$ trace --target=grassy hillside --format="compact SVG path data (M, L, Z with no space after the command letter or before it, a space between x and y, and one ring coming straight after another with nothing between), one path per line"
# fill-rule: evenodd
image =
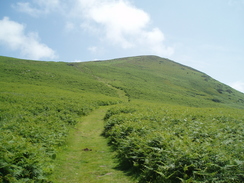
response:
M221 182L225 183L234 182L238 183L244 181L244 156L243 152L244 126L244 118L243 109L217 108L201 108L156 104L144 104L134 105L120 105L110 109L105 116L106 124L104 130L104 136L108 138L110 144L117 153L117 157L120 167L128 171L132 177L137 178L138 182L163 183L161 182L169 183L202 182L206 183L217 182Z
M216 106L223 105L233 107L243 108L244 104L244 94L237 91L228 86L221 83L215 80L209 76L192 68L179 64L169 60L154 56L141 56L111 60L107 61L74 63L56 62L43 62L23 60L5 57L0 57L0 75L2 82L11 83L17 83L53 87L78 92L87 92L98 93L114 97L118 97L116 90L108 85L123 90L127 94L130 100L144 100L162 103L160 102L175 104L194 106Z
M37 86L45 86L67 90L73 91L99 93L111 96L116 96L116 92L106 86L102 83L97 81L92 77L88 74L83 73L79 70L72 66L73 64L66 63L62 62L45 62L26 60L17 59L5 57L0 57L0 77L2 78L1 82L11 83L28 84Z
M67 135L69 134L70 129L74 127L81 117L87 115L92 111L100 106L115 104L119 103L121 99L114 97L117 96L116 91L82 73L78 70L65 63L43 62L30 61L4 57L0 57L0 135L0 182L19 182L46 181L45 177L53 171L53 163L59 148L65 144Z
M167 103L201 107L206 106L219 106L219 104L223 106L238 107L243 108L244 104L244 95L228 86L221 83L215 80L209 76L192 68L179 64L169 60L154 56L141 56L137 57L125 58L106 61L96 62L77 63L73 65L83 71L81 72L89 73L99 78L113 86L121 89L125 91L132 101L135 99Z
M142 182L161 180L164 173L164 178L171 178L172 182L183 180L209 180L221 180L221 177L227 177L231 180L243 180L243 165L244 159L241 153L243 135L243 124L244 94L233 89L194 69L169 60L154 56L140 56L103 61L75 63L55 62L44 62L18 59L6 57L0 57L0 132L0 157L0 182L24 182L39 181L48 182L46 176L52 172L56 156L65 144L70 130L79 122L81 117L87 115L92 111L100 106L105 106L121 104L121 109L112 109L108 111L106 119L105 133L108 139L119 149L118 156L121 162L128 162L129 168L136 169ZM184 142L181 149L187 152L181 153L177 150L168 155L172 160L167 167L160 166L165 163L160 161L154 162L153 167L148 166L148 161L152 161L150 157L162 158L163 149L179 142ZM128 150L132 143L137 144L138 141L138 147L134 153L124 155L123 146ZM159 140L153 145L143 144L156 139L166 139L167 145L160 145ZM201 151L213 141L220 151L214 151L212 146L201 155ZM164 127L169 130L172 126L172 136L164 131ZM154 146L162 150L158 152L149 150ZM199 147L199 149L187 149L187 144L195 148ZM225 139L225 144L221 144L218 138ZM211 126L213 130L208 130L204 125ZM202 156L207 161L199 163ZM174 169L170 169L170 164L175 163ZM142 157L140 151L147 151ZM227 158L217 158L228 154ZM131 132L138 132L132 136L130 136ZM204 137L208 137L206 141L202 141ZM177 160L176 155L183 158ZM211 174L212 169L216 174ZM185 160L187 167L183 165ZM233 172L238 172L232 176Z

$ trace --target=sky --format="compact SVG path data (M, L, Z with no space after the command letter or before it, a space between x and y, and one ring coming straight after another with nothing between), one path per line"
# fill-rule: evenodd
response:
M194 68L207 74L215 79L244 93L244 0L142 0L0 0L0 55L19 58L46 61L56 61L75 62L84 61L105 60L124 57L144 55L154 55L170 59L174 61Z

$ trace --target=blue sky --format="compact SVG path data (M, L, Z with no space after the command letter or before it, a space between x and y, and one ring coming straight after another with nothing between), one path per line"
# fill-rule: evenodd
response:
M37 60L48 61L82 61L103 60L130 56L145 55L156 55L162 57L168 58L180 63L197 69L224 83L229 85L238 90L244 92L244 0L171 0L52 0L0 0L0 55Z

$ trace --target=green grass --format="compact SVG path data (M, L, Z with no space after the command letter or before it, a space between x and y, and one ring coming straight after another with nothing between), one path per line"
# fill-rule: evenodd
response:
M93 183L106 182L122 182L127 183L134 182L121 171L116 168L117 164L113 158L114 153L112 153L110 148L107 145L107 140L101 136L104 124L103 119L105 113L108 107L103 107L93 112L88 116L84 117L78 125L71 131L65 147L61 154L57 158L57 168L52 176L51 180L58 183L65 182L69 182L80 183L85 182Z
M0 89L1 96L0 97L0 130L1 136L0 153L1 157L5 157L0 161L0 167L1 171L0 178L3 182L7 182L35 180L45 180L45 176L51 173L53 164L57 153L57 149L65 144L66 138L70 129L74 127L82 116L88 115L92 111L100 106L113 104L119 102L118 99L111 98L103 95L90 93L78 93L67 90L44 86L35 86L28 84L9 83L1 82L2 86Z
M81 93L82 91L87 92L103 94L109 96L117 96L117 93L112 89L106 86L105 84L98 81L92 76L83 72L82 72L71 64L63 62L42 62L26 60L15 59L6 57L0 57L0 76L4 82L9 83L23 84L27 84L37 86L46 86L51 87L55 90L56 89L60 89L72 91Z
M104 134L109 140L109 143L115 150L121 166L129 172L141 182L170 182L174 183L179 182L242 182L244 179L244 167L243 142L244 136L243 132L244 126L243 121L244 119L243 110L237 110L221 108L197 108L166 105L144 105L136 106L130 105L116 107L109 110L105 116L106 122Z
M78 75L80 72L69 66L65 63L43 62L28 61L9 58L1 57L0 65L1 75L0 88L0 142L0 156L3 157L0 161L0 182L14 182L47 181L46 176L52 173L54 164L58 149L64 145L69 132L77 123L81 116L85 116L98 107L114 104L121 102L119 98L115 98L117 92L104 84L95 80L90 79L90 77L82 74Z
M193 69L159 57L151 56L145 56L141 57L135 57L111 60L109 61L94 62L80 63L76 63L76 67L81 68L86 68L85 72L89 73L105 80L112 85L125 91L131 100L145 100L153 102L176 104L183 105L200 107L223 106L221 107L228 106L232 107L243 108L244 104L243 94L217 81L203 73Z
M70 63L60 62L42 62L4 57L0 57L0 157L0 182L48 182L52 180L56 182L112 182L153 182L162 181L162 175L168 181L190 182L194 180L206 182L221 181L221 176L232 182L243 179L243 122L244 94L237 91L192 68L184 66L170 60L152 56L141 56L97 62ZM103 119L104 114L106 119L105 132L108 141L116 147L114 153L107 145L106 139L99 135L103 130ZM116 168L117 165L127 169L133 180ZM114 105L118 106L106 112L105 111ZM92 151L82 151L86 148L92 149ZM120 164L116 163L115 154ZM173 150L167 148L176 146ZM165 157L169 161L162 161Z

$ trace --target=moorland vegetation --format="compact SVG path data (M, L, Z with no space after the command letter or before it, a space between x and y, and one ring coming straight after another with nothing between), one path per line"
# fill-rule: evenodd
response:
M127 172L137 182L244 182L244 156L243 152L244 126L244 94L233 89L194 69L169 60L154 56L140 56L103 61L75 63L55 62L44 62L4 57L0 57L0 157L0 182L49 182L48 177L53 171L57 154L62 150L71 129L73 129L83 116L89 115L90 112L102 106L111 106L104 118L105 123L103 134L115 152L119 167Z

